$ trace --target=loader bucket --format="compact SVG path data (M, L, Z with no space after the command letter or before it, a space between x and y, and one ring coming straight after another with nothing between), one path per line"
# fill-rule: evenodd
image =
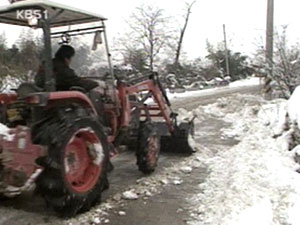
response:
M193 154L194 150L190 145L188 141L189 137L193 136L194 130L194 126L193 121L189 122L183 122L176 126L174 132L169 136L161 136L161 150L162 152L183 153L188 155Z

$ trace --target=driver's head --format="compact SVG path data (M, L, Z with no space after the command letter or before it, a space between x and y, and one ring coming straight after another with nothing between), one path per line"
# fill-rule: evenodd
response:
M72 57L75 55L75 51L74 48L68 45L62 45L57 51L55 54L55 58L63 61L69 65L70 65Z

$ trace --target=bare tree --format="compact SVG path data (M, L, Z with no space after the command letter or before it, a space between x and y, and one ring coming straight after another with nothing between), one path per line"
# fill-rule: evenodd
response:
M183 41L183 40L185 33L189 20L191 12L191 10L196 1L196 0L192 1L194 2L188 3L186 1L186 13L184 17L184 24L180 31L180 34L177 46L175 59L174 64L174 65L178 65L179 63L179 59L182 47Z
M287 26L284 26L281 34L277 33L275 36L275 46L273 60L272 64L266 64L264 59L265 51L264 49L259 50L257 55L255 55L255 65L261 69L261 73L265 75L272 69L272 91L275 96L273 97L280 97L289 98L296 86L300 85L300 44L295 44L291 46L288 44L287 35Z
M154 6L148 5L146 6L144 5L140 7L137 7L135 12L132 14L128 23L131 31L127 35L126 41L123 41L123 43L126 47L125 48L130 50L134 49L138 51L143 50L147 58L147 63L150 70L152 71L154 66L155 61L158 55L163 49L166 45L170 37L169 26L168 27L169 18L165 16L163 10Z

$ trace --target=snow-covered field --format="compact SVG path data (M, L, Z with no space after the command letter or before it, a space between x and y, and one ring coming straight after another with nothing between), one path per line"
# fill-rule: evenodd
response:
M188 223L194 225L269 225L286 224L295 225L300 224L300 174L296 172L299 167L294 158L296 150L288 151L291 143L291 136L294 131L296 122L300 120L300 112L297 103L300 97L300 89L299 87L289 101L280 99L267 102L258 97L250 96L237 96L221 99L215 104L200 107L194 111L200 115L204 112L233 124L231 128L222 130L224 136L233 137L241 141L236 146L219 150L216 154L212 154L209 149L198 146L202 150L198 156L202 164L208 168L209 174L204 183L198 184L199 194L190 196L188 200L193 205L191 215L195 218Z

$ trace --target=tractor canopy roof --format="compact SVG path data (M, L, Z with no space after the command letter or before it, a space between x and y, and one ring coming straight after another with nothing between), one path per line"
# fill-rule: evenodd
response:
M16 2L7 6L0 7L0 23L10 24L24 26L30 26L28 22L28 15L41 16L42 14L48 18L51 22L50 27L56 27L87 23L101 21L106 20L106 18L98 14L89 12L79 9L58 3L46 0L29 0L25 1Z

